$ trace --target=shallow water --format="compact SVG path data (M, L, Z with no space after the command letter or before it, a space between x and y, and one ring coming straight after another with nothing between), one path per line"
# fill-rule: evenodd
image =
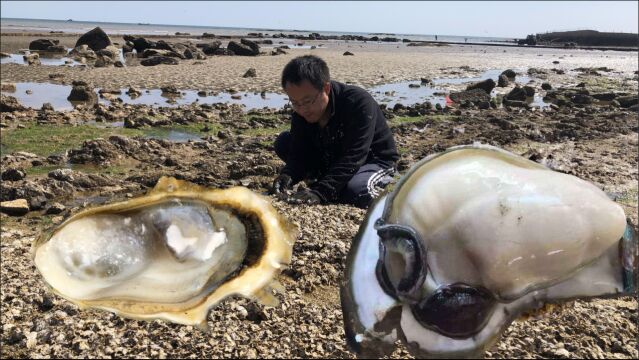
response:
M41 65L54 66L80 66L85 65L69 57L66 56L68 52L73 49L65 48L66 53L51 53L39 51L26 51L25 54L29 54L32 52L40 54L40 59ZM23 65L27 65L26 61L24 61L23 54L9 54L9 57L3 58L0 59L0 64L4 64L13 63ZM119 50L119 59L123 64L127 64L121 48ZM68 60L70 63L66 64Z
M439 103L442 107L446 107L446 95L451 91L446 89L446 85L451 85L468 84L485 80L491 78L496 82L502 70L489 70L476 77L448 78L434 78L430 84L422 84L418 81L406 81L402 82L386 84L367 89L379 103L384 104L391 108L398 103L405 105L413 105L429 101L434 105ZM536 93L534 97L530 98L528 101L531 105L544 108L551 104L543 101L543 96ZM528 84L531 80L531 76L518 74L515 79L515 83L522 85ZM490 93L493 97L498 95L496 88ZM416 84L421 86L413 88L408 86L412 84Z
M235 94L224 92L217 93L213 95L199 96L195 90L184 90L181 97L174 97L168 96L158 89L147 90L141 89L140 97L132 97L126 94L127 89L120 89L123 94L115 95L122 100L124 104L139 104L172 107L194 103L204 103L208 104L223 103L244 105L247 110L265 108L281 108L287 103L288 99L286 95L274 93L265 93L264 98L258 93L239 92ZM17 98L20 103L26 106L37 109L41 108L44 103L51 103L55 110L73 110L73 104L67 98L73 86L45 83L16 83L16 92L2 92ZM99 97L99 103L109 105L110 101ZM31 90L32 94L27 94L26 90ZM231 98L239 95L239 99ZM99 89L94 89L97 95Z
M141 89L141 95L137 97L132 97L127 94L127 89L120 89L122 94L116 95L125 104L139 104L153 106L173 107L195 103L208 104L222 103L243 105L247 110L267 108L281 109L288 102L288 98L285 94L267 93L263 96L259 93L251 92L240 92L233 94L226 92L207 92L207 96L200 96L196 90L180 90L181 96L177 97L162 93L161 89ZM379 103L391 107L398 103L405 105L412 105L429 101L434 105L439 103L442 107L446 106L447 85L467 84L484 80L490 78L497 80L501 70L490 70L474 77L462 77L438 78L432 79L432 83L422 84L417 88L410 88L409 84L419 84L419 80L385 84L367 89ZM72 110L73 104L66 99L71 91L72 86L46 83L16 83L16 92L3 92L17 98L20 103L29 107L39 109L44 103L49 102L57 110ZM527 101L532 105L543 108L547 107L551 104L543 101L543 97L538 93ZM522 86L531 81L531 77L524 75L517 75L514 81ZM99 97L99 103L107 105L111 104L109 100ZM494 96L498 95L498 87L490 94ZM32 94L26 94L26 90L31 90ZM96 89L96 95L100 89Z

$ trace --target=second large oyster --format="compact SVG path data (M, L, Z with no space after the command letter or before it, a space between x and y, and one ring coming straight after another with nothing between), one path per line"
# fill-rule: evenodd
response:
M86 210L70 218L53 231L40 237L34 245L35 264L45 280L57 293L80 306L105 309L126 317L141 319L163 319L183 324L204 325L209 309L224 298L235 294L257 299L267 304L274 304L275 300L270 291L275 277L290 260L295 231L273 208L267 200L245 188L234 188L223 190L212 190L164 176L159 181L155 188L145 196L127 201Z

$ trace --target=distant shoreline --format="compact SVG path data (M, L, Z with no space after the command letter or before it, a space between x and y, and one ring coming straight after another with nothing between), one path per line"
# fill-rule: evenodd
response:
M130 26L132 31L138 31L144 29L145 33L137 32L134 34L141 35L152 35L150 28L171 28L165 30L168 32L184 32L183 29L192 29L192 35L198 35L198 32L220 31L220 33L231 32L248 32L291 33L295 34L316 33L331 35L337 35L342 34L360 36L388 36L408 38L412 40L426 40L430 39L435 40L435 37L443 41L453 41L466 38L476 40L479 42L497 41L512 42L517 38L516 36L508 37L468 35L424 34L395 34L375 32L341 31L325 30L276 29L270 28L238 27L229 27L219 26L160 24L149 24L109 22L88 21L74 20L70 22L66 20L43 19L9 18L1 18L3 28L9 27L9 32L19 31L9 24L8 27L4 22L16 21L25 22L45 22L54 23L63 27L75 26L84 24L105 27L109 24L121 29L114 30L119 33ZM79 29L75 29L67 32L83 33L87 30ZM108 33L115 33L112 31L104 30ZM30 32L37 32L34 28ZM46 30L58 30L52 28Z

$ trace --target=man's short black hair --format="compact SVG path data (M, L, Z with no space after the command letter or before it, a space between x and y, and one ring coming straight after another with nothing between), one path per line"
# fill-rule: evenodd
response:
M309 81L316 89L321 90L326 82L330 81L330 75L328 67L325 61L318 57L313 55L304 55L293 59L285 66L282 75L281 83L283 89L288 82L298 85L305 80Z

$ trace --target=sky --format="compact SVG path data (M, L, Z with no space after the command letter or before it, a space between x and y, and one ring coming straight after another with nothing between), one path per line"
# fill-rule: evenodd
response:
M0 9L2 18L23 18L111 22L209 26L289 29L306 30L405 34L424 34L492 36L499 37L524 37L529 34L566 30L589 29L601 31L639 32L638 1L468 1L447 2L405 1L401 2L379 1L244 1L129 1L125 2L107 1L12 1L0 0Z

